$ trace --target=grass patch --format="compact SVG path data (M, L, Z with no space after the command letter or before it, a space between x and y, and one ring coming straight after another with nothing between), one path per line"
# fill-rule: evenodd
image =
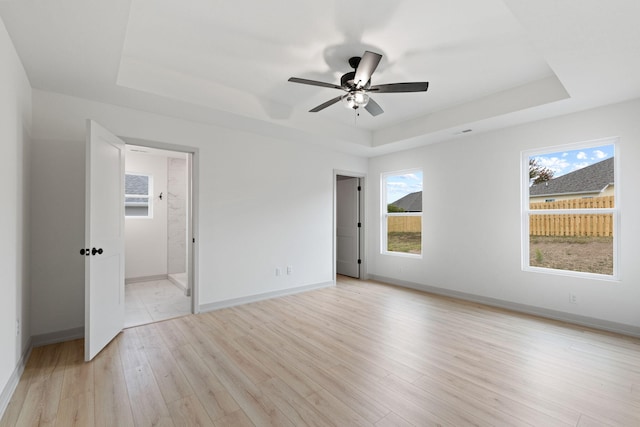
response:
M536 248L535 251L535 259L538 264L541 264L543 260L544 257L542 251L541 252L540 248Z
M398 252L416 254L421 254L421 232L389 232L387 240L387 250L391 252Z

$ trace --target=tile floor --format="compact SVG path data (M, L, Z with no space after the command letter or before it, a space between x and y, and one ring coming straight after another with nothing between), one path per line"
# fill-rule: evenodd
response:
M158 280L154 281L125 284L125 327L131 327L190 314L191 312L191 298L186 296L183 290L179 288L168 280Z

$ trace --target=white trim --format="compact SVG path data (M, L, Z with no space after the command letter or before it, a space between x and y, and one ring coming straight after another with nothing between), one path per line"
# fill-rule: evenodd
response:
M335 286L335 281L316 284L308 285L263 293L249 296L205 304L199 306L200 312L207 312L236 306L260 301L274 298L296 294Z
M424 172L422 168L418 167L396 171L382 172L380 175L380 199L381 203L380 210L380 253L383 255L397 256L418 259L422 259L424 251L423 249L424 243L422 232L424 229L423 219L424 202L420 213L414 212L392 213L387 212L389 202L387 198L386 178L394 176L399 176L417 172L422 173L422 188L424 188ZM419 216L421 219L421 250L420 254L413 254L401 252L387 251L388 243L387 218L390 216Z
M84 327L78 327L70 329L32 336L32 343L33 347L39 347L51 344L54 344L84 338Z
M185 296L190 297L190 292L188 288L188 285L186 286L181 282L173 277L172 276L173 272L172 274L167 274L167 280L177 287L183 291Z
M596 329L640 338L640 327L584 316L523 304L447 289L405 281L377 275L372 275L371 279L382 283L416 290L424 292L482 304L487 306L496 307L517 312L537 316L543 318L562 321L572 324Z
M190 232L191 241L187 248L188 256L187 264L189 285L191 290L191 310L194 315L200 313L199 298L199 262L198 258L199 254L199 148L195 147L142 139L124 137L122 138L128 144L153 148L183 153L187 154L188 164L190 167L189 180L190 190L190 215L188 215L188 225Z
M0 394L0 419L2 419L21 378L33 347L31 343L32 341L30 337L27 343L26 348L22 354L21 357L8 381Z
M169 274L159 274L161 275L143 276L139 277L127 278L125 280L125 285L128 284L145 282L154 281L165 280L169 280L168 275Z
M620 161L620 137L613 136L589 141L564 144L536 149L525 150L521 152L521 270L527 272L535 272L593 279L614 282L620 281L619 253L620 243L620 219L621 215L620 180L621 172L619 167ZM614 145L614 197L615 203L614 208L588 209L549 209L539 210L530 208L530 199L529 195L530 181L528 172L529 168L529 158L540 154L598 147L606 145ZM529 215L537 215L560 214L564 215L577 213L582 214L611 214L613 219L613 268L612 275L607 275L576 271L537 267L530 265L529 240ZM533 195L534 198L549 197L553 195ZM562 193L567 196L573 193Z

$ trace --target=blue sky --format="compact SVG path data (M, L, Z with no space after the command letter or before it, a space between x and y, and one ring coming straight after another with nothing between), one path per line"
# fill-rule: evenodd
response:
M392 203L408 194L419 191L422 191L423 175L422 171L414 171L410 173L386 176L387 199L387 203Z
M537 160L539 165L546 167L554 171L554 178L558 177L614 156L614 145L604 145L595 147L585 148L548 153L549 154L531 156Z

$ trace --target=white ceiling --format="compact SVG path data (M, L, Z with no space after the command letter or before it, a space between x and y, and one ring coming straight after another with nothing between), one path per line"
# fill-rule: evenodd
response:
M374 155L453 138L466 128L478 132L629 99L640 97L640 2L634 0L436 0L369 1L223 0L6 0L0 1L0 13L34 88L190 119L310 142L333 141L334 147L365 155ZM374 118L364 111L359 116L337 104L315 114L306 111L342 93L336 90L286 82L292 76L338 83L341 75L350 70L347 58L361 55L367 49L385 55L372 80L374 84L429 80L430 87L427 93L377 94L373 97L386 112Z

